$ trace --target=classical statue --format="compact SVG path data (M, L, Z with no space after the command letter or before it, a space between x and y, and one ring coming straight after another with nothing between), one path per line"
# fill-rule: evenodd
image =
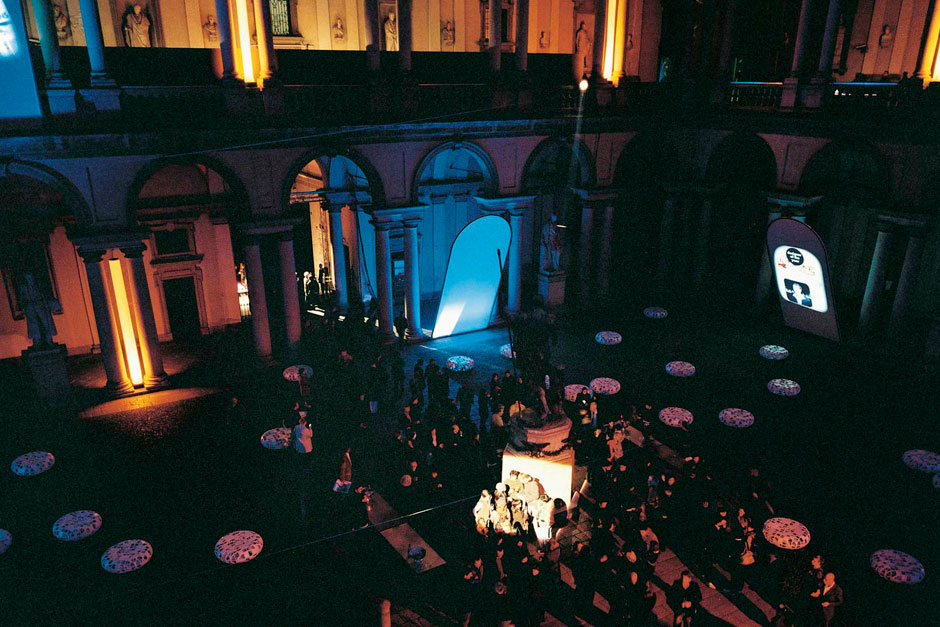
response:
M332 33L333 39L340 41L345 41L346 32L344 24L341 17L337 16L332 27Z
M447 46L453 46L455 41L455 31L453 21L448 20L443 23L441 30L441 37L442 45Z
M53 8L54 22L58 38L60 42L66 41L71 35L71 31L69 19L61 5L57 3L52 3Z
M396 13L390 12L384 21L383 25L385 34L385 51L399 51L399 44Z
M213 43L218 41L218 27L215 15L209 13L203 26L204 33L208 42Z
M552 272L560 270L560 260L563 247L561 233L561 229L557 223L557 216L552 214L549 221L542 227L541 237L540 256L542 269Z
M125 13L123 28L124 36L124 42L127 47L151 47L150 32L151 22L147 15L143 13L143 8L138 4L134 4L132 10Z
M589 35L584 21L581 21L579 27L575 34L575 71L578 73L579 77L588 72L591 68L591 53L592 41Z
M894 37L891 26L887 24L883 26L878 42L879 48L884 49L891 47Z
M541 31L539 38L539 48L545 49L550 47L550 35L545 31Z
M35 348L51 348L54 344L52 338L57 332L52 316L52 311L61 309L57 300L44 294L36 284L34 276L30 272L26 272L18 286L18 303L26 318L28 336L32 341Z

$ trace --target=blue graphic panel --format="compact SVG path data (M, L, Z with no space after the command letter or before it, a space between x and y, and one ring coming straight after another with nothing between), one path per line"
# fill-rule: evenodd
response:
M0 92L0 119L17 120L40 117L41 113L37 87L28 48L28 44L25 32L25 23L20 2L16 0L0 0L0 76L4 85Z
M483 329L488 326L496 303L497 292L501 276L498 252L505 263L511 239L511 229L505 218L494 216L483 216L467 224L458 235L452 246L442 293L440 306L432 335L436 338Z

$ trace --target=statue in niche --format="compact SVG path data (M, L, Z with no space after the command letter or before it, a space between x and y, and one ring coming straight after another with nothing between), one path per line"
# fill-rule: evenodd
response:
M575 69L578 74L582 75L591 69L591 53L592 41L588 33L584 21L581 21L579 27L575 34Z
M453 46L455 42L455 30L453 22L449 20L442 22L441 35L441 41L443 46Z
M62 309L57 300L44 294L36 282L32 273L26 272L23 276L23 280L19 283L17 293L19 306L26 316L28 337L32 340L34 347L42 349L52 348L54 346L53 337L57 332L52 316L52 311Z
M632 33L627 33L626 38L626 50L629 51L633 49L634 47L633 39L632 37Z
M208 14L205 22L203 26L204 33L207 41L211 43L218 42L218 27L216 17L212 14Z
M331 28L332 32L332 36L334 40L340 41L344 41L346 36L346 32L345 27L343 21L341 17L337 16Z
M124 38L124 42L127 47L151 47L150 31L151 25L151 21L147 15L143 12L143 8L139 4L135 4L125 12L123 27Z
M386 51L399 51L399 43L397 23L397 18L395 12L390 12L384 21L383 26L385 34L386 45L385 48Z
M55 27L59 41L63 42L67 40L71 37L70 21L61 4L56 3L52 3L54 21Z
M558 224L556 215L552 214L549 220L544 226L541 233L540 248L541 265L542 269L551 272L555 272L559 270L563 245L561 228Z
M879 48L884 49L891 47L893 40L893 33L892 28L888 25L884 25L878 41Z
M550 35L545 31L541 31L539 38L539 47L542 49L546 49L550 47Z

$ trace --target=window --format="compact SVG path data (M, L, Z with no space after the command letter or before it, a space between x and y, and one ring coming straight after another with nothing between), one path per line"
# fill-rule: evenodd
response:
M268 0L270 9L272 30L272 36L287 36L292 34L289 5L287 0Z

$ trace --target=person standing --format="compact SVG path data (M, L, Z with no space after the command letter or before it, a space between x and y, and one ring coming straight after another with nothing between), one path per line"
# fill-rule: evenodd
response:
M308 424L306 417L306 412L300 412L304 415L299 416L298 424L293 428L294 450L302 454L308 454L312 452L312 430Z
M344 494L348 494L352 481L351 447L347 447L341 459L336 482L333 490Z
M671 590L678 607L675 612L675 625L685 627L691 626L702 600L702 596L701 591L697 583L693 581L690 571L683 571L679 580L673 583Z
M823 578L822 586L815 592L811 596L816 599L819 604L817 609L818 615L818 625L829 627L832 623L835 613L835 608L841 605L843 601L843 592L840 586L836 582L834 573L828 571Z

